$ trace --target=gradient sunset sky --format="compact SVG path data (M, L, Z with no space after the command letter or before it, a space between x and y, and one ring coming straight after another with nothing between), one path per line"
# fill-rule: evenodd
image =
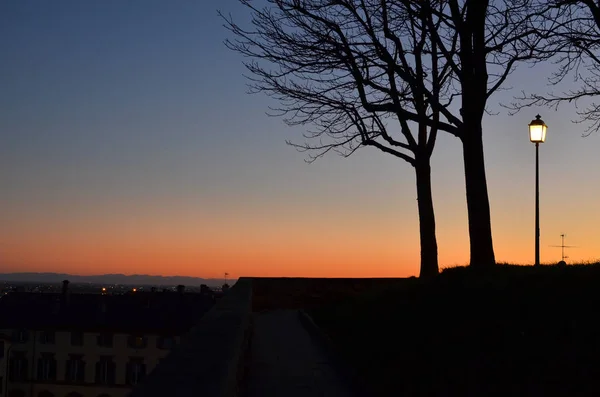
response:
M302 144L301 129L286 127L282 120L264 115L272 101L264 96L247 95L241 56L226 49L222 41L229 36L216 11L231 12L237 22L249 21L249 14L234 0L55 0L13 0L0 3L0 272L66 272L75 274L134 273L212 277L232 276L399 277L419 274L419 238L414 171L406 162L365 147L347 159L332 154L310 165L303 161L307 156L284 144L287 138ZM490 110L500 114L484 118L484 140L496 260L532 264L534 255L534 145L528 141L527 125L538 111L549 126L547 142L540 147L541 185L541 261L558 262L560 256L560 233L567 233L569 262L600 258L600 176L600 132L582 139L585 126L570 123L576 117L570 105L559 110L529 109L511 117L497 103L508 102L521 89L546 92L546 78L552 67L520 68L505 85L515 89L498 93L490 100ZM469 262L467 221L461 143L449 135L440 135L432 160L432 177L441 267Z

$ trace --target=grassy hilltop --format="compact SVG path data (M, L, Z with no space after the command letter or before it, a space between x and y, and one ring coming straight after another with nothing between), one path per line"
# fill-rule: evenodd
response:
M308 312L330 338L342 358L356 369L362 381L375 396L555 396L600 395L600 263L580 265L531 267L527 266L501 265L483 274L464 267L446 269L435 279L427 281L412 278L376 289L372 288L309 308Z

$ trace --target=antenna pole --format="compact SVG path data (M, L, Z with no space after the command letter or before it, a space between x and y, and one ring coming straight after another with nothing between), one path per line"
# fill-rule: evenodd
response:
M576 247L574 246L565 245L565 242L566 234L562 233L564 234L560 234L561 240L561 245L554 245L551 247L560 247L561 249L561 261L563 262L566 260L564 259L570 258L566 255L565 254L565 249L568 248L572 248Z

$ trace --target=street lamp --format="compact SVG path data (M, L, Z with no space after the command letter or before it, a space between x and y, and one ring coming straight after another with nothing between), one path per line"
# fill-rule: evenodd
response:
M540 250L539 239L540 235L539 220L539 144L545 142L547 130L547 126L541 119L541 117L538 113L535 120L532 120L528 126L529 128L529 136L531 142L535 143L536 151L536 160L535 183L535 266L540 266Z

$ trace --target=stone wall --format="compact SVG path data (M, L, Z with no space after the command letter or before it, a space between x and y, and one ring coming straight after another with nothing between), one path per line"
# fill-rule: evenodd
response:
M278 278L253 278L253 308L255 312L266 310L287 309L309 309L345 299L349 297L369 291L375 291L393 287L405 283L407 279L398 278Z
M236 283L223 297L218 300L213 308L203 316L190 332L182 337L180 342L167 357L163 359L145 381L131 392L130 397L188 397L193 396L234 397L239 395L241 379L244 375L244 356L250 339L252 312L252 279L240 278Z

